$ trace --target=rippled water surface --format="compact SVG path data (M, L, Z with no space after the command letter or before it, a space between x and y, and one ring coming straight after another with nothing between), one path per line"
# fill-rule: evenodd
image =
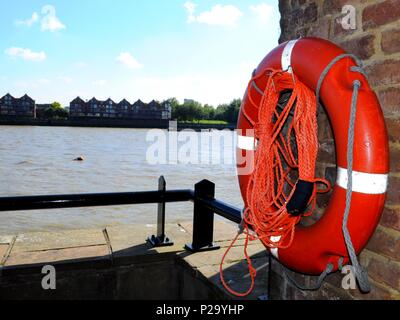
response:
M146 141L148 130L124 129L35 127L0 126L0 196L61 194L74 193L123 192L156 190L159 176L164 175L167 181L167 189L193 188L195 183L203 179L208 179L216 183L216 197L239 207L242 203L237 181L234 160L224 164L187 165L182 163L182 158L178 158L178 164L150 165L146 159L146 153L153 143ZM153 224L156 220L156 205L105 207L17 212L0 212L0 234L10 234L18 232L39 231L53 231L67 229L95 228L121 224ZM187 203L167 204L167 221L189 220L192 215L192 204ZM218 150L208 151L199 141L198 158L209 152L212 158L218 158ZM208 137L202 140L207 133L195 133L191 136L207 142ZM72 159L84 154L86 160L78 163ZM233 142L225 144L228 151L233 149ZM181 148L182 144L178 144L179 155L185 155Z

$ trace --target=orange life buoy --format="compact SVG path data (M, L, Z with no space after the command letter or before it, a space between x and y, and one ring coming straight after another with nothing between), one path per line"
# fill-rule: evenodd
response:
M315 275L322 273L330 263L333 267L333 271L338 270L341 264L349 263L349 257L342 230L342 225L346 203L346 193L348 177L347 166L347 151L350 107L352 102L353 84L357 79L361 84L358 99L358 108L354 132L354 151L352 199L348 223L348 227L356 254L360 253L366 245L376 228L382 213L386 196L389 167L389 150L387 133L383 115L377 96L371 89L364 74L349 71L358 64L348 56L332 65L320 88L320 97L332 125L336 147L337 179L329 204L322 218L315 224L309 227L296 226L293 240L288 248L268 248L277 259L292 270L306 274ZM329 41L316 38L304 38L281 44L265 57L254 73L254 85L249 86L244 97L238 122L238 176L242 195L246 206L248 205L247 192L251 173L241 171L245 167L250 167L243 159L252 162L257 151L257 143L254 137L254 127L248 117L258 123L258 114L252 103L260 104L267 84L267 76L263 77L269 70L289 70L311 90L316 92L322 74L336 57L345 54L345 51Z

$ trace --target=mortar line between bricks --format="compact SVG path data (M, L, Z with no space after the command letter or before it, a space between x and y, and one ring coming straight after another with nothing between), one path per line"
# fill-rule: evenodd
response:
M387 257L368 249L364 249L364 254L365 254L371 258L371 257L383 263L387 263L388 262L392 263L396 265L400 268L400 261L393 258Z
M369 278L372 284L382 289L389 291L391 295L399 295L399 291L392 287L384 283L376 281L376 280L370 277L371 278Z
M394 237L398 240L400 240L397 238L400 238L400 231L398 231L392 228L383 226L384 225L379 224L377 228L377 230L378 230L382 231L391 236Z

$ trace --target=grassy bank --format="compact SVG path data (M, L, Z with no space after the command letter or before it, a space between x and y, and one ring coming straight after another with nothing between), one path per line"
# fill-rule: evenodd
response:
M215 120L200 120L196 121L183 121L179 123L188 124L197 124L214 125L226 125L229 123L225 121Z

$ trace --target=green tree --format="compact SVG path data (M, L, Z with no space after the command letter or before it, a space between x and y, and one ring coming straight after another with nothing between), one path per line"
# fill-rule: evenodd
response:
M214 120L215 116L215 108L212 106L207 104L203 106L203 113L202 120Z
M223 104L218 106L215 112L215 120L225 121L229 123L236 123L238 119L239 114L241 105L241 99L236 99L227 104Z
M215 108L211 105L207 104L203 106L203 105L198 102L192 101L188 101L182 104L180 104L176 98L171 98L166 101L172 106L172 118L178 121L187 122L199 121L204 120L213 120L222 121L230 123L236 123L238 118L239 113L241 104L241 99L236 99L232 101L228 104L222 104Z
M65 119L69 117L68 111L63 108L59 102L53 102L50 107L45 110L44 113L45 117L48 119Z
M229 104L225 114L226 119L224 120L227 121L229 123L236 123L238 119L239 114L242 101L240 100L242 99L235 99Z

